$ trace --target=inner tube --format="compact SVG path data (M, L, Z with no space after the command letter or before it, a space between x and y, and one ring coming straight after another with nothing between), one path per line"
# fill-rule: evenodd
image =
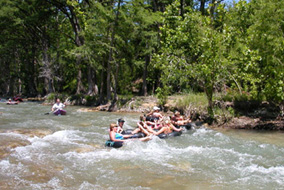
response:
M158 135L159 138L164 139L171 137L181 136L182 132L183 131L174 131L168 134L162 133Z
M150 116L146 116L146 121L147 121L155 122L155 120L159 120L159 118L158 117Z
M133 129L132 131L132 129L128 129L121 132L123 133L120 134L127 135L131 135L133 136L129 137L131 138L141 138L147 136L145 134L141 132L134 134L132 135L132 134Z
M192 129L193 127L193 123L188 123L185 125L176 126L176 128L178 128L182 127L187 129L188 130Z
M53 113L56 115L66 115L66 111L64 110L58 110Z
M137 133L132 135L134 136L129 137L132 138L139 138L146 137L146 134L145 134L141 132Z
M123 146L123 142L117 142L109 140L108 139L105 143L105 146L115 148L119 148Z
M18 101L23 102L23 99L19 97L14 97L13 99L14 101Z
M182 132L183 131L173 131L173 132L168 134L168 137L172 137L181 136Z
M17 105L19 103L15 102L7 102L7 105Z
M126 129L128 130L123 130L121 133L121 134L126 135L131 135L133 130L131 129Z

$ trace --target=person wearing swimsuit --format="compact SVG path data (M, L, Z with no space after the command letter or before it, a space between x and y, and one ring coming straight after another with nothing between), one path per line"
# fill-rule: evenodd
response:
M109 136L111 141L116 142L123 142L128 141L133 139L129 139L127 138L131 138L132 135L123 135L117 132L118 128L118 125L114 123L112 123L111 125L110 123ZM150 137L145 137L143 138L139 138L140 141L147 141L151 139Z
M181 115L180 114L179 110L178 112L177 110L172 118L171 116L171 120L172 124L177 125L175 126L180 126L185 125L191 122L191 120L189 119L183 119L185 118Z
M154 133L156 135L158 135L162 133L168 134L173 132L174 131L182 131L183 129L184 128L179 128L179 129L174 126L169 120L167 120L163 122L163 126L159 131Z
M156 106L154 106L152 111L145 116L152 118L150 119L155 121L156 120L161 121L163 119L163 115L159 112L160 110L160 108Z

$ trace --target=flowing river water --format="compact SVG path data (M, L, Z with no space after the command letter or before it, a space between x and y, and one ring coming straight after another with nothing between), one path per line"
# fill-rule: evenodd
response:
M139 118L139 114L99 112L82 112L78 111L80 107L70 106L66 108L67 112L66 116L43 115L51 108L37 103L24 103L13 105L0 104L0 189L60 189L64 190L91 189L160 189L165 190L180 189L184 190L231 189L284 189L284 143L283 139L284 133L278 132L265 132L230 130L213 130L200 127L186 131L180 136L167 139L160 139L156 137L146 143L135 140L127 143L121 148L117 149L105 147L104 144L108 137L109 124L122 117L126 120L124 128L134 128Z

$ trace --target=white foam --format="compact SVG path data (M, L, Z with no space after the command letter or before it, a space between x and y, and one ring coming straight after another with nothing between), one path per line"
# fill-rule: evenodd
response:
M50 142L70 143L73 143L75 141L79 141L85 139L77 134L79 132L80 134L80 131L68 130L61 130L63 131L58 131L50 135L45 136L43 139Z
M25 135L17 133L10 132L8 133L0 133L0 138L7 138L5 137L19 139L23 140L27 140L30 138Z
M24 170L24 165L21 163L14 164L7 160L4 160L0 161L0 174L4 176L11 177L17 176L20 172Z
M195 133L194 132L193 136L205 135L204 134L212 133L214 131L204 128L201 128L197 129Z
M90 182L85 181L80 185L79 190L94 189L105 189L99 185L88 183Z
M249 166L245 168L244 168L242 173L247 175L248 174L258 173L261 174L272 174L272 173L283 177L282 178L284 181L284 166L274 166L266 168L265 167L254 164Z

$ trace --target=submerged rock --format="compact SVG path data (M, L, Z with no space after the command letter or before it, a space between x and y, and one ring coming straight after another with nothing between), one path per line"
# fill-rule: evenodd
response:
M27 140L15 138L4 138L6 139L1 139L0 142L1 146L0 144L0 159L3 159L9 156L13 151L16 147L25 146L30 145L28 144L32 144Z

